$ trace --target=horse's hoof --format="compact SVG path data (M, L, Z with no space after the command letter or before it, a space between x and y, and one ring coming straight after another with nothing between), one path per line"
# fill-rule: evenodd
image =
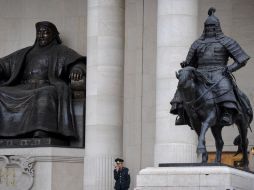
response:
M221 164L221 161L219 160L214 160L213 163L216 164Z
M243 170L248 171L249 171L249 167L247 166L243 166Z
M205 147L198 147L197 149L197 153L200 154L206 153L207 152Z
M203 158L201 163L203 164L207 164L208 163L208 159L207 158Z

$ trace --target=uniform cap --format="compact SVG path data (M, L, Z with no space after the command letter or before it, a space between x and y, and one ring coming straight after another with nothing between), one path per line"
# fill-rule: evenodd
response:
M123 163L124 161L124 160L120 158L116 158L115 161L117 163Z

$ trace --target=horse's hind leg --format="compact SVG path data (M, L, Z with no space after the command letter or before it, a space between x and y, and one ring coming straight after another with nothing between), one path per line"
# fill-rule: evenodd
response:
M214 162L217 163L221 163L221 157L224 144L221 133L222 129L222 126L215 126L211 127L211 130L215 140L216 150L216 157Z
M203 153L202 154L202 163L207 163L208 159L208 155L207 151Z
M241 139L241 145L243 157L242 162L243 160L243 165L244 169L248 169L249 162L248 159L248 151L247 153L248 145L248 141L247 137L248 127L247 121L246 119L242 117L242 118L237 120L236 122L239 132Z

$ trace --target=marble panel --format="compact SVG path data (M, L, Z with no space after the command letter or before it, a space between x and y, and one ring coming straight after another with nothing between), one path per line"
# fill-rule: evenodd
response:
M169 1L165 0L159 0L158 7L159 16L160 15L167 15L171 14L180 15L197 15L198 11L198 0L173 0Z
M197 17L193 16L183 15L165 15L167 16L162 16L158 17L158 27L159 25L157 32L157 46L188 46L195 40L197 33L196 27L194 26L197 26ZM188 31L189 32L184 32L184 31Z
M140 123L141 121L141 108L142 110L141 105L142 107L141 97L136 97L134 98L125 98L124 101L124 123L129 123L136 122Z
M142 53L142 49L132 49L130 50L125 50L125 55L129 55L127 56L125 56L124 67L124 72L125 76L128 75L138 74L141 75L143 67L142 59L143 59ZM126 79L125 82L125 83L129 83Z
M88 14L87 19L87 26L90 26L88 27L87 28L87 35L88 37L93 36L97 36L99 31L98 30L99 24L98 19L99 15L99 11L98 11L97 7L89 7L88 9L87 16ZM92 1L88 1L88 3L90 2Z
M126 73L125 78L124 85L125 83L124 90L125 95L124 93L125 98L130 98L141 97L142 95L142 76L139 74L129 74L127 75Z
M87 156L99 156L104 154L109 155L113 155L117 153L118 152L122 152L122 140L121 142L122 136L122 131L121 126L109 125L104 124L104 125L97 124L95 125L86 125L86 146L85 148L86 154L90 154ZM120 135L115 135L117 133ZM100 133L97 132L99 131Z

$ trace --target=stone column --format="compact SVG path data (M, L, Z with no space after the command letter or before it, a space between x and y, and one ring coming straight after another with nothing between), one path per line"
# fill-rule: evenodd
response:
M157 55L156 88L156 124L155 157L154 163L156 167L160 163L171 163L196 162L197 157L196 152L196 148L197 138L195 133L187 126L175 126L175 116L169 114L170 106L169 102L173 98L177 84L177 80L174 73L180 68L180 62L185 60L188 50L191 44L197 37L197 24L198 4L198 0L158 0L157 31Z
M119 156L122 156L122 145L123 89L123 77L124 55L124 0L88 0L87 43L87 81L86 131L84 169L84 190L109 190L113 189L114 178L113 180L114 159Z

